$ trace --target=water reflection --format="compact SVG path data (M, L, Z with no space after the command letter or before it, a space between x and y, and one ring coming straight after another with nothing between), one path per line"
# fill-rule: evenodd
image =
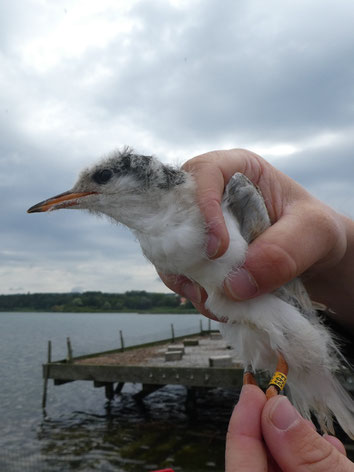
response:
M41 447L41 453L50 471L76 470L95 471L116 471L133 472L165 467L172 467L177 471L191 472L224 471L224 443L229 417L236 400L235 392L216 389L199 392L194 407L185 405L186 391L182 386L168 386L152 394L142 402L137 403L130 393L124 393L114 400L103 416L77 411L68 416L55 419L48 418L42 423L38 436Z

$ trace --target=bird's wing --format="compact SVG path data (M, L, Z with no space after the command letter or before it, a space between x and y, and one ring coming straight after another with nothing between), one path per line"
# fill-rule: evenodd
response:
M271 223L263 197L259 188L254 185L246 176L240 173L235 173L226 187L223 200L231 212L239 222L241 235L249 244L269 227ZM313 319L314 313L311 301L301 280L297 277L275 291L274 294L297 309L308 318Z
M271 224L267 209L262 195L259 189L244 175L240 173L235 173L230 180L226 187L224 195L224 199L229 209L239 222L241 235L245 239L247 243L251 243L254 239L266 230Z

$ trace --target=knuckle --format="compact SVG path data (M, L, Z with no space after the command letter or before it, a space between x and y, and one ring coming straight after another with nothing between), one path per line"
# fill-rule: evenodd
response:
M215 218L218 218L219 220L223 220L222 212L221 207L221 196L219 196L217 192L212 189L205 189L200 192L198 196L198 204L200 208L204 214L211 215Z
M212 156L204 155L196 157L184 164L183 168L192 175L196 183L196 190L197 196L200 206L207 205L215 201L219 206L221 201L225 183L222 173L213 153Z
M307 470L310 472L317 472L335 470L340 466L340 455L333 446L325 441L321 436L317 435L314 440L313 436L309 442L309 438L305 435L300 446L300 448L297 454L300 459L299 464L299 470Z
M322 256L326 258L332 254L330 253L335 253L339 255L344 253L346 244L345 231L337 214L329 207L317 203L311 205L307 212L307 218L311 228L313 228L317 235L316 242L321 242Z
M331 212L326 209L322 208L315 208L309 215L313 224L317 227L320 232L330 241L336 240L337 235L337 231L338 231L336 222Z
M196 173L200 170L212 164L213 166L220 158L223 151L212 151L194 157L190 159L183 164L182 168L188 172Z
M263 243L252 256L252 259L248 258L246 265L250 270L251 273L257 274L257 281L260 287L267 291L270 289L274 289L296 277L299 273L299 268L296 259L288 252L277 244L270 241ZM258 263L261 259L263 264Z
M164 274L160 272L158 274L164 284L171 290L180 295L182 294L182 290L183 284L184 284L189 280L185 277L180 275L172 274Z

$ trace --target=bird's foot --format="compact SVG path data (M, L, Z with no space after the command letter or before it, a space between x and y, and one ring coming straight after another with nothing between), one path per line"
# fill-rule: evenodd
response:
M282 354L278 352L278 362L276 367L276 371L273 376L267 387L266 392L266 396L267 400L273 397L278 395L284 388L286 383L288 370L288 365ZM244 371L243 380L243 385L257 385L253 370L251 366L247 366Z
M257 385L257 382L254 376L253 371L251 366L249 366L245 368L244 372L243 381L243 385L247 385L249 384L253 385Z
M276 371L268 385L266 392L266 396L267 400L277 395L282 391L285 386L287 378L288 370L288 365L281 353L278 353L278 362L276 367Z
M268 400L273 397L278 395L279 392L277 388L273 385L268 385L268 386L265 393L266 395L267 400Z

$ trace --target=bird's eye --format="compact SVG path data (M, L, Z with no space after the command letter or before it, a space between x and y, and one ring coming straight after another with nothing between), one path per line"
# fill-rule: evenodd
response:
M93 173L93 179L96 183L100 184L104 184L108 182L111 178L113 174L113 172L109 169L98 170L94 175Z

